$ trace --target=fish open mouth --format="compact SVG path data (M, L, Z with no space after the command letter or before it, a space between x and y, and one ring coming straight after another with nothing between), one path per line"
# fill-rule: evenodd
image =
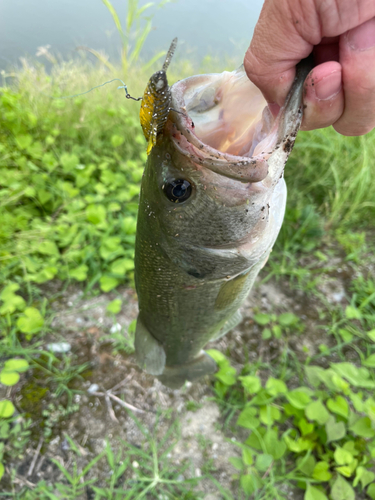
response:
M279 128L282 112L275 118L270 111L264 98L260 91L248 78L243 68L242 66L236 71L190 77L173 85L172 90L172 108L180 113L174 112L168 125L169 131L182 152L198 163L224 175L246 182L256 182L264 179L268 172L267 160L278 145Z

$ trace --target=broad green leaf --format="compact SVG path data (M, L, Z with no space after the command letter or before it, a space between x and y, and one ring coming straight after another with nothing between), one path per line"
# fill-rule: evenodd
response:
M46 255L56 256L60 254L57 246L55 242L51 240L44 240L39 244L37 249L39 253Z
M366 491L367 495L372 499L370 500L375 500L375 483L371 483L373 484L370 484Z
M298 323L299 318L295 315L292 313L288 312L280 315L279 314L278 321L281 326L290 326L295 324Z
M0 373L0 383L7 386L11 386L15 385L19 381L20 377L19 373L10 371L9 372L2 370Z
M277 407L270 405L264 405L266 406L261 406L259 412L259 416L262 423L268 426L272 425L274 422L280 420L281 416L281 412L280 411Z
M347 362L340 363L335 363L331 365L332 369L340 376L344 378L349 381L352 385L356 387L371 388L375 388L375 382L369 380L369 372L364 368L358 369L354 364Z
M251 432L248 438L246 439L245 444L249 446L254 449L263 451L264 449L264 437L267 431L265 427L261 426L257 428L257 433Z
M306 419L304 418L303 418L298 421L298 426L301 432L302 436L305 436L312 433L313 432L315 427L313 423L308 423Z
M362 394L361 392L359 393L349 393L349 396L351 400L356 411L361 412L365 411L364 410L364 403L362 400Z
M350 452L353 457L357 456L360 453L356 447L356 443L353 441L346 441L343 445L343 447L345 450Z
M117 275L123 276L129 271L134 269L134 262L132 259L120 258L122 259L118 259L112 263L110 268L110 272Z
M5 469L4 470L4 466L0 461L0 481L3 476Z
M348 393L350 386L351 385L340 376L336 374L333 374L331 379L335 389L346 394Z
M133 217L126 217L122 220L121 227L122 231L126 234L130 234L129 235L137 233L136 232L136 228L137 222L135 218Z
M106 308L107 312L114 314L118 314L121 311L122 301L121 299L114 299L114 300L108 303Z
M259 477L258 477L253 473L250 474L242 475L240 479L240 483L242 488L246 495L251 495L259 489L262 485L262 483Z
M344 397L340 396L336 396L336 398L334 399L329 399L326 404L327 404L328 409L332 412L344 417L347 418L349 414L349 406L346 399Z
M264 446L265 446L265 450L268 454L272 455L275 460L279 459L284 455L287 448L284 440L279 440L277 431L274 429L268 429L263 438Z
M60 162L65 172L70 172L74 170L77 166L79 163L79 158L74 154L67 153L63 153L60 158Z
M125 138L122 134L122 136L117 135L113 135L111 138L111 143L113 147L117 147L121 146L124 142Z
M242 470L244 467L243 463L241 459L242 458L236 457L231 457L230 456L229 461L237 470Z
M36 274L32 275L29 275L29 280L38 283L44 283L54 278L58 271L57 267L53 266L47 266L41 270Z
M326 423L325 426L327 437L327 443L341 439L345 436L346 432L346 428L344 423L342 422L336 422L335 417L331 416Z
M358 461L359 460L355 459L348 465L347 465L336 467L336 471L340 473L342 475L346 477L351 477L357 467L358 463Z
M36 192L38 198L41 204L44 205L52 198L52 194L46 190L44 189L38 189Z
M8 400L0 400L0 418L7 418L11 417L14 413L15 412L15 408L12 402Z
M314 468L312 476L315 479L319 481L326 482L330 480L332 476L332 475L329 470L329 465L330 464L325 461L319 461L321 462L317 462Z
M368 398L365 403L365 410L367 414L367 416L371 419L374 424L375 422L375 400L372 398Z
M272 336L272 332L269 328L265 328L262 333L262 339L267 340L271 338Z
M306 366L304 367L307 378L310 384L315 387L318 387L323 380L325 372L326 371L322 368L318 366Z
M311 477L314 471L315 465L316 467L316 461L313 455L308 456L299 457L296 462L298 468L305 476L310 477Z
M292 439L288 436L284 436L284 439L288 449L295 453L300 453L314 448L314 443L310 440L303 437L301 439L301 437L295 440Z
M271 396L275 396L279 394L283 394L287 393L288 390L286 384L281 380L270 377L267 381L266 386L265 386L267 391Z
M254 319L259 325L263 326L267 324L271 321L271 316L267 314L263 313L259 313L254 315Z
M339 333L344 342L349 342L353 339L354 335L352 333L345 329L339 329Z
M253 453L251 449L247 448L242 448L242 459L244 464L248 466L252 465L254 460L253 459Z
M273 456L269 454L258 454L256 458L256 463L255 463L257 470L258 470L262 472L266 471L271 465L273 461Z
M317 488L308 483L306 491L304 496L304 500L328 500L328 497L322 492Z
M298 409L304 409L310 403L311 399L310 395L311 393L310 389L304 388L298 388L286 394L286 397L291 405Z
M99 205L101 204L96 205L92 204L87 207L86 212L86 217L88 221L95 225L101 224L105 222L106 220L106 210L104 205Z
M108 292L115 288L119 283L119 281L115 278L108 276L102 276L99 281L100 283L100 287L103 292Z
M17 146L21 149L25 149L31 145L33 140L32 136L28 134L24 134L24 135L21 134L15 137Z
M4 369L10 371L25 372L29 367L27 360L18 358L13 358L8 360L7 360L4 365Z
M362 318L362 314L360 310L355 307L351 306L347 306L345 310L345 314L348 319L360 319Z
M276 339L280 339L282 335L282 331L280 325L274 325L272 328L272 332L274 336Z
M240 414L237 421L237 425L238 425L245 428L252 429L259 427L260 423L260 422L256 415L257 415L257 409L253 407L246 407Z
M349 426L349 428L352 432L358 436L366 438L371 438L375 436L375 431L372 427L371 419L368 417L362 417L353 424Z
M375 354L372 354L366 359L362 362L363 365L369 367L374 368L375 366Z
M32 334L39 332L42 328L44 324L44 320L41 314L35 307L29 307L24 310L24 315L19 318L17 322L17 326L21 332L25 333Z
M228 361L224 354L221 352L215 349L211 349L206 351L209 356L213 358L216 363L220 365L220 363Z
M337 465L343 465L350 464L353 460L354 458L352 454L348 451L343 448L339 447L337 447L334 452L334 458Z
M226 362L222 362L219 366L219 371L215 373L215 377L219 380L224 384L230 386L230 385L234 385L236 382L236 372L235 368L232 367L226 359Z
M340 475L338 475L331 489L331 494L332 500L355 500L355 493L353 489L349 483Z
M320 425L324 425L326 423L330 416L329 412L326 409L323 403L319 400L311 403L305 408L305 413L308 419L318 422Z
M372 331L367 332L367 336L373 341L375 342L375 329L370 330Z
M19 284L11 283L4 287L4 288L0 294L0 300L3 301L3 305L0 308L0 315L11 314L17 310L23 310L26 305L25 300L21 296L14 294L19 288Z
M87 265L83 264L73 269L69 269L69 277L74 279L78 281L83 281L87 279L87 274L89 269Z
M247 375L249 376L242 376L238 377L242 384L245 390L250 394L256 394L261 388L261 382L259 377L251 375Z

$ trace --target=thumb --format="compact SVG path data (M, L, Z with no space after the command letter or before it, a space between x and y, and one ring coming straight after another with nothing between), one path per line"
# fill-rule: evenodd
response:
M314 43L319 43L320 39L307 41L299 34L298 24L307 18L312 25L310 30L320 36L319 24L315 29L315 20L318 21L313 2L303 1L303 14L299 15L298 9L302 2L294 2L295 8L291 9L287 0L266 0L263 7L257 24L255 28L253 38L245 56L244 63L245 70L249 78L262 92L268 102L282 106L294 79L296 64L312 52Z

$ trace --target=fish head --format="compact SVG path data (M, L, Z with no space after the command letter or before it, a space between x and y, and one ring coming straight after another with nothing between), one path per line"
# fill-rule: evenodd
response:
M172 261L191 276L214 279L239 272L241 266L251 267L248 257L251 250L254 263L264 253L268 251L271 230L267 233L272 217L278 220L272 224L279 230L285 207L280 205L279 216L272 215L273 193L283 174L284 166L292 148L301 118L301 91L298 98L290 99L276 118L272 115L260 91L248 79L241 67L234 72L190 77L171 86L172 108L162 136L150 155L142 184L140 214L144 212L149 220L149 229ZM228 252L233 254L232 264L225 265L217 258L220 253L228 256ZM246 251L246 256L241 254L240 248Z

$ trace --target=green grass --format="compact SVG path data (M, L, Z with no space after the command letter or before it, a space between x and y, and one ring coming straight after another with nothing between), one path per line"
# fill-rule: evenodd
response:
M335 490L346 488L348 500L352 490L375 499L375 494L366 483L373 466L375 430L372 396L361 384L374 382L375 277L371 271L373 242L375 186L372 163L375 153L375 133L361 138L345 138L330 129L300 134L286 170L288 206L283 229L262 278L266 281L288 283L291 293L301 292L307 300L314 300L314 328L293 309L281 306L273 311L255 310L253 327L259 332L259 342L277 344L280 354L273 364L260 358L254 363L247 363L245 345L241 369L235 369L230 356L222 363L211 393L221 408L224 431L237 438L241 454L232 461L239 471L232 481L240 488L235 498L269 499L284 498L280 484L306 489L305 500L340 500ZM145 142L138 120L139 105L125 99L116 82L84 96L62 100L46 97L76 94L115 77L125 78L120 67L113 74L108 65L99 62L97 67L69 62L54 66L49 76L42 67L28 66L8 79L0 94L0 357L1 383L9 390L20 381L31 390L29 404L38 407L47 390L56 400L41 415L45 440L55 435L61 421L78 409L73 397L81 392L78 387L88 367L72 356L56 356L42 348L52 332L53 305L72 283L88 296L112 291L122 284L133 285L133 258L138 195L145 158ZM115 449L111 441L100 455L79 456L81 450L70 443L72 456L69 467L55 464L66 479L52 486L41 482L32 488L18 484L6 493L7 497L20 499L49 498L77 498L88 487L98 498L202 498L195 481L182 480L168 458L168 443L177 432L177 424L164 436L152 435L140 420L135 420L144 438L141 450L125 442ZM16 477L16 469L9 465L22 459L30 432L30 420L16 421L14 405L6 398L0 407L0 435L6 444L0 447L0 462L8 466L7 478ZM337 263L348 268L345 308L329 302L319 286L325 279L338 276ZM153 69L134 67L126 81L130 94L140 96ZM319 353L295 353L294 344L311 334L319 334ZM133 324L126 339L122 334L112 335L114 353L132 351ZM170 74L170 82L198 71L187 61L175 61ZM214 477L215 467L207 453L204 475L214 483L223 499L234 498ZM349 402L350 412L346 417L330 410L328 401L341 397ZM356 371L350 380L343 374L329 372L348 360L355 361ZM94 482L89 472L103 463L113 473L104 480ZM327 440L327 424L330 431L341 422L346 434L335 440ZM116 298L107 306L107 313L115 319L123 304ZM314 414L314 401L329 408L326 422ZM351 463L344 463L336 450L351 447L354 443ZM270 393L270 380L278 380L288 393ZM207 71L224 70L216 61L206 60ZM303 386L304 395L301 400L291 397L291 391ZM120 478L132 473L136 478L133 483L119 484ZM308 367L321 367L319 385ZM42 389L31 388L37 377L46 380ZM356 417L371 424L365 431L356 425ZM13 359L27 359L28 365L12 366ZM188 401L187 410L199 409L200 402ZM203 449L209 436L199 437ZM254 437L242 439L244 429ZM51 292L50 283L60 284ZM21 377L32 377L26 385ZM303 434L309 424L314 430Z

